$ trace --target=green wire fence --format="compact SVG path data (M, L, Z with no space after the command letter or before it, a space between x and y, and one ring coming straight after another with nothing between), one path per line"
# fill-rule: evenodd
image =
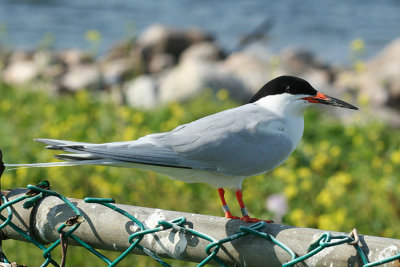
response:
M27 241L42 250L43 266L66 266L68 244L77 245L100 258L106 266L114 266L125 259L129 253L146 254L162 266L170 266L161 257L166 257L199 262L198 266L213 264L224 266L258 266L262 265L275 266L293 266L300 263L310 266L325 265L331 263L341 266L347 265L372 266L387 264L398 267L400 256L397 251L400 246L400 240L371 237L358 235L354 229L350 235L339 233L324 232L319 230L292 227L261 222L252 224L210 216L187 214L165 211L115 204L113 199L87 198L83 200L69 199L50 189L49 181L44 181L36 185L29 185L23 190L19 189L1 192L0 221L1 239L10 238ZM122 218L117 220L122 227L117 228L111 235L124 240L116 241L109 238L97 238L94 232L106 231L101 224L108 225L107 218L113 214ZM178 240L172 247L163 242L164 252L148 244L163 241L162 235L176 235ZM98 248L122 251L120 256L112 260L100 253ZM158 218L155 214L168 214L164 217L178 216L172 219L159 220L151 227L149 217ZM55 249L62 249L62 259L54 259L51 254ZM0 247L0 263L11 263ZM55 207L64 219L60 222L60 216L48 216ZM47 220L46 222L32 224L32 216L36 216L34 221ZM36 225L47 225L47 230ZM96 218L102 215L106 218ZM131 225L128 231L126 225Z

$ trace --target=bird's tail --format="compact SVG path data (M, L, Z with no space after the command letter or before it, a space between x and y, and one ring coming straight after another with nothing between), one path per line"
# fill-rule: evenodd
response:
M69 166L90 165L108 165L106 161L104 160L83 160L81 161L69 161L57 162L37 163L16 164L9 164L5 163L4 166L7 167L12 167L9 170L24 168L45 167L52 167Z
M45 167L73 166L86 165L111 165L116 162L102 158L91 155L93 154L82 153L80 154L63 154L55 155L56 158L65 161L57 162L38 163L16 164L3 164L7 167L12 167L9 170L24 168ZM86 144L86 143L66 141L62 140L46 139L34 139L34 140L48 145L45 148L55 150L61 150L69 152L79 152L74 149Z

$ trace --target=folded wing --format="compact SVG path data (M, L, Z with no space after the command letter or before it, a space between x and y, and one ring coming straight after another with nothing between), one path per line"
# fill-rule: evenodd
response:
M149 135L133 141L96 144L47 139L37 139L35 140L47 144L48 149L62 150L70 154L55 155L58 159L65 160L65 165L99 164L104 165L129 165L129 163L151 165L166 167L192 169L209 171L231 176L250 176L267 171L284 161L293 149L291 140L281 131L282 123L276 115L254 104L250 104L228 110L208 116L188 124L182 125L169 132ZM64 164L60 163L47 163L59 166ZM8 166L17 166L9 164Z

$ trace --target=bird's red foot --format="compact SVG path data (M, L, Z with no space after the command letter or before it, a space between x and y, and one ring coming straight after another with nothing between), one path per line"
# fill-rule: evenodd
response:
M240 219L240 217L234 216L232 215L230 211L226 211L228 212L225 212L225 218L234 219Z
M256 218L252 218L247 215L244 216L240 218L241 221L254 223L258 222L263 221L267 223L273 223L273 221L265 220L261 220Z

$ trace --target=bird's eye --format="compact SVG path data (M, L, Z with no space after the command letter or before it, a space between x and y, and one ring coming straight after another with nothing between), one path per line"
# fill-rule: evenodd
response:
M290 86L288 86L290 85L286 86L285 91L286 93L290 93Z

